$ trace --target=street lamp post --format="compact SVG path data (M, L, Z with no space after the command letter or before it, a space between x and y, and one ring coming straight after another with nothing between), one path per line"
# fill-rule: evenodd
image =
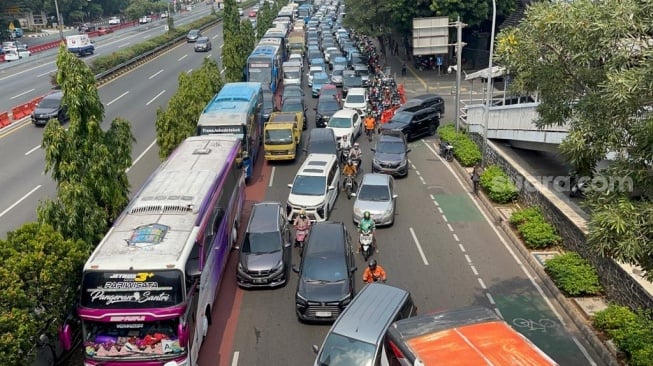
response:
M59 33L61 41L65 40L64 39L62 27L62 24L61 15L59 11L58 2L57 0L54 0L55 5L55 9L57 17L57 21L59 30Z
M489 54L487 82L486 105L484 116L484 120L483 129L484 127L483 139L482 160L481 165L485 168L486 160L489 116L490 112L490 107L492 102L493 76L493 56L495 32L496 14L496 0L492 0L492 13L491 38Z

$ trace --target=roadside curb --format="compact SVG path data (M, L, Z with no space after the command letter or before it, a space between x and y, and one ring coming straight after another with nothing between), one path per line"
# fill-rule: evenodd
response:
M491 217L494 221L496 226L499 226L506 237L510 239L511 247L518 250L521 259L525 259L529 266L537 275L539 280L554 297L560 308L564 311L567 318L571 320L587 342L599 356L604 364L610 366L619 366L615 356L599 338L594 329L585 318L578 308L573 304L571 300L564 296L544 270L544 268L531 254L512 230L509 224L502 216L483 192L479 190L478 200L482 205L484 209ZM456 159L450 165L453 167L456 173L470 191L473 189L468 173L465 167L461 166ZM435 151L439 151L439 147L434 144Z

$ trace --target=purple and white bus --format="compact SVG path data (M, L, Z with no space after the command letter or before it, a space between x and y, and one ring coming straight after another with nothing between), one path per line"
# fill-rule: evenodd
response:
M82 322L85 366L158 366L168 365L197 366L199 350L211 321L211 312L230 252L237 239L238 220L243 207L245 182L243 170L236 161L242 141L236 137L210 135L187 138L175 151L152 175L144 184L84 265L78 314Z

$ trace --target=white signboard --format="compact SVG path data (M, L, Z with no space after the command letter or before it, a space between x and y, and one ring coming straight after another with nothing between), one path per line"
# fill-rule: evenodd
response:
M448 53L449 35L449 21L448 17L432 17L428 18L413 18L413 55L435 55Z

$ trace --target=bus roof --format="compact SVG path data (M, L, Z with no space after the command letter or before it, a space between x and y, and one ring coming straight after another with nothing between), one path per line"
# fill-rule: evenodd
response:
M441 366L454 365L466 366L477 365L512 366L512 365L545 366L557 365L553 360L522 335L514 330L491 310L484 307L470 307L448 311L421 315L396 322L388 329L391 338L400 338L409 351L420 361L415 363L426 366L435 365Z
M191 137L182 142L173 153L149 178L140 189L86 262L83 270L151 270L173 268L184 268L185 259L192 249L194 243L187 243L195 236L191 235L196 228L196 221L207 194L218 181L224 171L235 158L240 147L240 140L234 137L210 135Z
M249 102L256 99L257 94L261 92L261 83L255 82L234 82L225 84L217 94L213 98L209 105L217 101L223 102L224 101L240 101Z
M249 56L269 56L271 57L277 53L280 47L279 45L265 44L259 44L252 52Z

